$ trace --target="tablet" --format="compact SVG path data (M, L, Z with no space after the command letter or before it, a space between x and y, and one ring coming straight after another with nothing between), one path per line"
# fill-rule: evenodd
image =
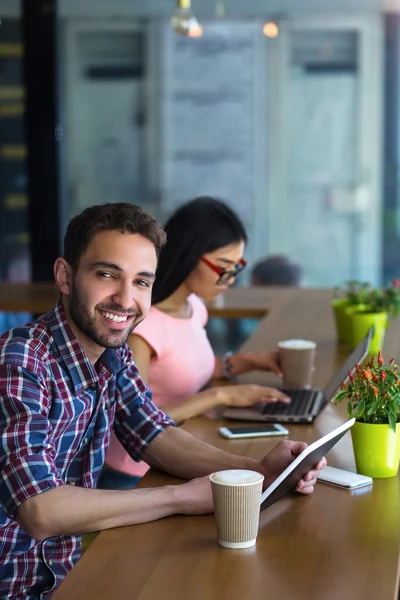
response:
M308 446L302 453L298 455L267 489L263 493L261 497L261 512L269 507L282 497L286 492L294 490L297 484L331 449L346 433L350 429L356 420L353 418Z

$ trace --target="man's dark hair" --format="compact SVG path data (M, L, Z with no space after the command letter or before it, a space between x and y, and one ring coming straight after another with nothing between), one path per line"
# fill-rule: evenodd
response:
M302 275L302 268L298 263L285 256L277 255L272 255L258 262L253 268L251 273L252 285L291 286L300 286Z
M167 242L160 255L152 297L152 303L156 304L168 298L186 279L196 266L203 255L239 241L247 242L247 234L241 221L234 211L223 202L211 197L199 197L178 208L176 212L169 218L165 226Z
M119 231L123 233L139 234L151 242L154 246L158 257L167 237L158 222L140 207L129 203L107 203L88 207L69 222L64 239L64 258L75 271L78 267L80 259L87 249L91 241L96 234L103 231Z

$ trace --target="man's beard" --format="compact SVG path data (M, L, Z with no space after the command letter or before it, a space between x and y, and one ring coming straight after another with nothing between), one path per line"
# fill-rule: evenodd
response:
M97 325L95 317L90 314L85 306L82 302L74 280L71 281L71 293L69 297L69 310L70 316L75 325L90 339L98 345L104 348L118 348L122 346L126 343L129 336L135 328L141 321L142 313L139 311L135 312L123 310L118 304L102 305L96 305L95 310L100 310L106 312L116 312L134 317L131 327L127 331L119 330L105 334L100 331Z

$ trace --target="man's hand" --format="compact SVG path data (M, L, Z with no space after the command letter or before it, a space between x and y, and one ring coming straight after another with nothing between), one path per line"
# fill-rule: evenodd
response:
M262 471L265 476L265 487L268 487L281 473L308 445L304 442L296 442L288 440L284 440L275 446L261 461L261 467ZM298 483L295 490L304 494L311 494L314 490L318 474L327 464L326 459L322 458L313 470L309 471Z
M177 503L177 513L187 515L199 515L208 514L213 512L213 503L211 487L209 476L194 479L185 484L174 486L175 494L175 499Z

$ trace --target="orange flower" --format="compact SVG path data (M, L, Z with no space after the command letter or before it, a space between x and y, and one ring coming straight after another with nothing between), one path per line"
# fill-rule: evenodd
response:
M379 394L379 391L378 390L375 386L371 386L371 388L376 398Z
M353 371L348 371L348 374L350 381L354 381L354 376L352 372Z
M382 369L380 376L380 377L383 382L386 378L386 372L383 370Z
M362 373L362 370L359 364L356 364L355 367L357 373L360 374Z
M391 368L394 364L394 358L392 358L389 363L389 364Z
M342 382L341 381L340 388L341 390L346 391L346 389L347 389L345 384Z
M363 370L363 375L365 379L372 380L373 376L369 368Z
M378 362L381 367L384 363L384 361L381 350L379 350L378 358Z

